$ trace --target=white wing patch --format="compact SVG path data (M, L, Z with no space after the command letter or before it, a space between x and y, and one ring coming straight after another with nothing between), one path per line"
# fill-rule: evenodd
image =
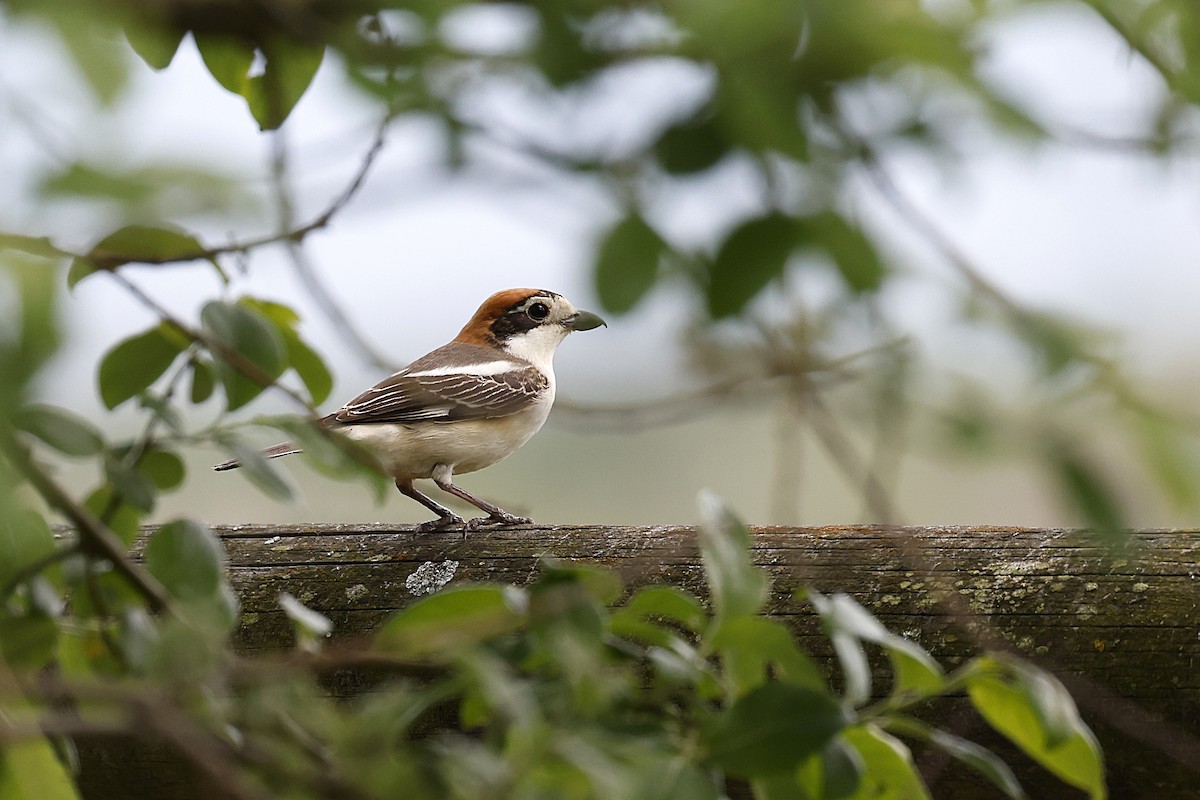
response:
M448 365L416 371L403 371L402 374L408 377L421 378L457 375L492 376L510 372L521 372L528 365L506 360L495 361L463 365Z

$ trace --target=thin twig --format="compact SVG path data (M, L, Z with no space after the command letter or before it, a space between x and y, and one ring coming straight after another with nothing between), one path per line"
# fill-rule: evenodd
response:
M296 274L316 306L331 324L332 328L364 362L382 371L393 372L398 367L369 344L356 325L338 304L327 286L322 282L312 261L297 239L285 238L286 252ZM289 165L286 140L280 130L273 138L272 177L281 230L288 230L294 223L294 212L288 179ZM382 149L387 129L394 116L390 114L380 122L371 145L363 158L354 180L341 197L342 205L350 200L363 183L371 167ZM335 203L327 212L335 213L341 207Z

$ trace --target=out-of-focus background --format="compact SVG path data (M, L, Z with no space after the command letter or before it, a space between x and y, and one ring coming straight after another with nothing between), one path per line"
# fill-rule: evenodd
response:
M726 101L774 114L755 82L773 83L775 63L753 51L758 6L710 12L752 20L717 37L700 11L578 8L579 41L616 40L562 81L539 48L553 37L553 12L516 4L429 4L413 11L385 10L369 32L406 56L389 63L405 81L415 71L433 101L398 100L371 81L380 65L331 43L308 89L276 132L262 132L242 96L221 86L189 35L162 69L153 70L110 28L93 28L67 4L0 3L0 232L46 238L63 251L82 254L122 224L180 224L209 246L267 236L317 217L347 188L371 151L382 117L393 111L363 182L327 224L303 236L300 257L279 242L220 257L227 286L209 263L121 266L120 275L181 319L196 322L205 300L249 294L296 308L303 337L325 357L336 383L322 410L332 410L389 371L447 341L488 293L515 285L549 288L606 317L610 327L570 337L557 354L560 405L541 434L508 461L460 481L465 488L546 523L691 523L696 491L711 487L752 523L1089 524L1113 518L1140 527L1196 524L1194 408L1200 289L1200 170L1195 109L1181 89L1188 56L1172 44L1187 31L1183 4L987 3L796 3L795 62L823 53L831 74L798 90L796 153L763 134L774 121L750 122L701 168L673 166L658 137L724 117ZM379 505L368 488L318 474L297 458L280 463L297 496L291 504L269 499L238 474L206 470L228 454L198 436L177 440L189 472L182 489L159 500L153 517L196 516L212 522L422 521L425 510L397 495ZM133 401L108 412L97 395L97 363L120 341L154 324L158 316L125 285L99 273L60 298L64 345L36 383L36 396L75 411L114 438L139 436L146 414ZM801 252L753 292L720 270L730 230L771 210L814 221L830 211L862 230L872 249L829 247L830 260ZM220 397L180 409L185 432L296 411L286 398L271 392L225 417ZM633 208L667 248L602 246ZM870 30L944 30L912 48L962 47L908 64L908 44L873 40ZM81 493L103 479L93 463L59 459L56 470ZM747 275L774 258L771 243L742 247ZM881 270L855 287L854 252ZM748 302L722 308L722 280ZM251 441L269 445L280 433L249 428ZM13 296L0 281L0 313L12 315ZM654 260L647 269L612 266L612 259ZM1157 28L1138 15L1158 6Z

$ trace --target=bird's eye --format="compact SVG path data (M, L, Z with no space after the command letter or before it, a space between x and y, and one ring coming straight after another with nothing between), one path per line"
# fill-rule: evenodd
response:
M540 321L544 320L549 316L550 310L546 304L540 302L532 304L528 309L527 313L530 318L536 321Z

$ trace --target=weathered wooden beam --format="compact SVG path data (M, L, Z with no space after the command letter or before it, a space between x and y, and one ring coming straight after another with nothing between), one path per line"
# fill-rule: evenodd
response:
M773 589L767 612L787 621L807 649L836 669L827 643L807 606L791 597L798 587L847 592L873 611L891 629L915 639L949 667L977 652L980 641L1003 645L1053 670L1067 682L1105 748L1113 797L1194 797L1200 771L1200 531L1162 531L1133 533L1129 547L1115 553L1080 532L989 527L899 528L831 526L815 528L753 528L754 560L771 574ZM695 531L686 527L541 526L462 533L422 533L389 525L244 525L217 529L228 555L232 582L243 602L244 618L235 643L246 653L282 648L291 641L290 627L276 600L287 591L334 621L336 638L366 637L387 616L415 600L410 587L418 570L453 562L453 581L529 582L536 574L541 556L584 561L615 569L631 588L664 582L705 594ZM921 762L936 797L993 797L987 787L928 753ZM930 711L964 735L987 738L982 724L954 700L934 704ZM1033 797L1079 796L1027 762L1017 771Z

